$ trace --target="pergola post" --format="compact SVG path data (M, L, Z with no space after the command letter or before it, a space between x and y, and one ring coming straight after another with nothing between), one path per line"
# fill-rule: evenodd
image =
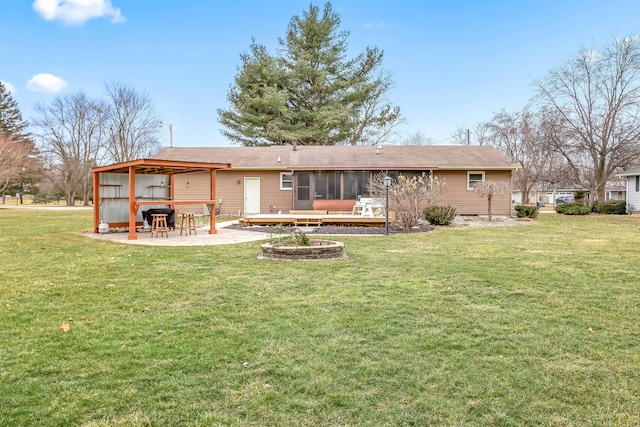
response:
M216 169L211 169L211 183L210 196L211 194L210 200L216 202L212 205L211 209L210 222L210 227L209 234L217 234L216 225L216 208L217 202L216 197Z
M94 232L99 232L100 214L101 203L100 196L100 186L99 173L95 172L93 174L93 200L94 210L93 214L94 218Z
M136 200L135 189L135 178L136 170L134 166L129 166L128 170L129 176L129 229L128 240L137 240L136 225L136 213L137 215L135 204Z

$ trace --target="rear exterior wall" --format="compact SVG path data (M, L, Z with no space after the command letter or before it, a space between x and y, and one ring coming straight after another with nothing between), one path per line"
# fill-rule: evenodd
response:
M269 213L281 211L286 214L292 208L293 194L292 189L280 190L280 171L258 171L236 170L231 169L216 171L216 193L215 198L218 202L221 215L244 215L244 177L260 177L260 213ZM210 196L210 173L205 173L176 174L174 182L174 192L175 200L208 200ZM179 212L187 212L199 214L205 213L202 206L179 206L175 208Z
M229 169L216 171L216 201L222 199L222 203L219 207L222 215L244 215L244 177L260 177L260 207L261 213L276 213L280 211L287 214L293 207L293 190L280 190L280 171L254 171ZM487 198L479 195L476 191L467 189L467 170L458 171L435 171L434 175L446 181L443 193L436 203L440 205L450 205L456 208L458 215L487 215ZM175 174L174 183L174 192L175 200L208 200L210 196L210 173L205 173ZM494 196L492 204L492 211L493 215L511 216L511 170L503 171L485 171L485 180L501 181L508 185L508 190L505 194ZM205 213L202 206L179 206L176 207L177 212Z
M434 175L440 179L444 179L445 184L443 192L436 204L441 205L450 205L456 208L457 215L487 215L488 211L487 198L482 196L474 190L467 190L467 171L440 171L435 171ZM501 195L494 196L492 202L492 214L502 216L511 216L511 200L512 196L511 177L511 171L485 171L485 181L489 180L503 182L508 185L508 191Z

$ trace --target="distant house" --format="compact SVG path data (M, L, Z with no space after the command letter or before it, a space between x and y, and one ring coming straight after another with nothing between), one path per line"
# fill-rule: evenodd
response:
M577 188L568 188L549 189L543 188L530 191L529 196L529 204L534 204L538 202L541 202L545 204L553 204L556 199L560 197L566 197L573 196ZM518 188L514 187L512 194L512 202L518 204L523 203L523 196L522 191Z
M631 214L640 214L640 167L636 167L623 172L618 175L626 180L626 198L627 212Z
M627 194L626 185L626 180L622 182L615 181L617 182L610 182L605 185L605 201L615 201L626 200L626 192Z
M574 197L577 190L589 190L577 185L572 188L538 188L530 192L529 197L529 203L533 204L537 202L542 202L546 204L553 204L555 200L561 197ZM613 180L606 183L605 188L605 201L614 201L625 200L626 194L626 180ZM512 194L512 201L515 203L522 203L523 196L521 190L514 186Z
M518 168L507 157L495 148L486 146L387 146L380 148L373 146L272 146L268 147L234 147L164 148L153 157L160 160L230 163L232 168L217 171L215 192L220 213L247 215L262 213L287 213L292 210L350 211L360 197L370 197L369 187L372 177L381 172L388 173L391 177L430 174L446 181L445 191L437 204L454 206L459 214L482 215L487 214L487 202L474 189L475 183L487 180L501 181L509 185L509 192L493 198L493 213L499 215L511 215L511 187L512 173ZM187 173L174 175L174 200L191 200L206 197L210 188L210 173Z

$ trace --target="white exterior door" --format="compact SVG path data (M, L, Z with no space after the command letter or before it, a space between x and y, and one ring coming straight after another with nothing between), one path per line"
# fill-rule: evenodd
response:
M244 205L244 214L260 214L260 177L244 177L244 194L245 198Z

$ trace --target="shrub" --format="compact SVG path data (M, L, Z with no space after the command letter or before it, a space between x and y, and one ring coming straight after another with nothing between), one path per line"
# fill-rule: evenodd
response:
M518 205L514 207L516 214L517 218L529 218L536 219L538 215L539 211L539 206L523 205Z
M445 184L444 179L440 179L432 175L424 174L420 176L414 176L410 178L401 175L394 181L392 186L388 189L389 203L389 209L396 212L396 216L400 221L404 230L409 231L417 224L424 214L424 209L436 202L443 190ZM375 197L384 199L387 189L384 185L383 180L387 173L381 172L373 176L373 181L370 187Z
M597 202L594 203L592 208L593 212L601 214L617 214L619 215L626 214L626 203L623 199L619 201Z
M269 232L269 242L274 246L309 246L311 245L309 237L304 232L297 230L289 232L281 223L271 229Z
M587 196L588 192L587 190L575 190L574 192L574 196L575 200L579 202L584 201L585 197Z
M571 215L587 215L592 211L589 207L581 203L564 203L556 206L556 212L560 214Z
M424 214L425 218L430 224L435 225L448 225L452 222L456 215L456 209L453 207L448 205L446 206L432 206L428 207L424 210Z

